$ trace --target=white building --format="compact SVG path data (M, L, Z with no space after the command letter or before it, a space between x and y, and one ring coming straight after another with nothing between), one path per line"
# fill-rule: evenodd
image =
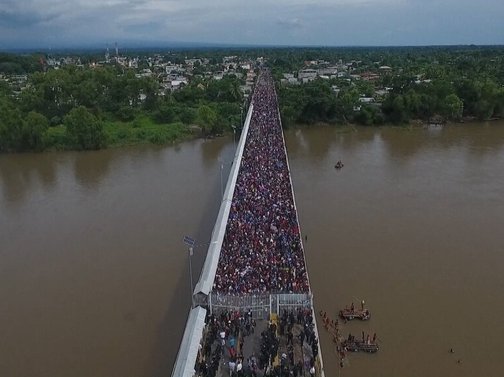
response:
M298 78L302 81L305 82L305 79L310 79L309 82L317 77L317 70L313 69L303 69L305 70L300 70L298 74Z

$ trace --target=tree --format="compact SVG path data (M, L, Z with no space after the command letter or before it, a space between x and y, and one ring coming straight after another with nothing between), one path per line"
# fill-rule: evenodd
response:
M493 104L489 101L484 99L479 99L475 104L475 115L481 120L487 120L492 117L494 109L494 108Z
M394 123L401 124L409 121L409 116L407 107L405 101L404 97L401 95L392 95L387 98L383 105L383 110L384 114L388 117L388 119Z
M242 93L240 89L239 82L236 78L229 84L229 94L232 101L241 101L242 97Z
M195 120L197 115L195 109L191 107L185 106L179 106L176 111L178 116L183 123L188 125L193 124Z
M287 127L296 123L296 122L299 118L302 110L297 107L290 105L286 105L281 108L282 121L283 127Z
M23 128L22 133L23 142L22 143L23 149L36 150L42 150L44 146L43 143L43 136L47 129L48 129L49 123L45 116L37 112L31 111L26 117Z
M356 121L361 124L364 125L368 126L373 124L373 113L371 109L370 108L366 106L362 106L360 111L359 111L355 117L355 121Z
M19 151L22 147L22 140L23 120L20 111L15 107L11 101L6 98L0 98L0 151L4 152L7 151Z
M70 113L64 118L64 125L65 125L70 138L75 147L86 150L93 149L99 149L104 146L106 141L102 123L90 112L84 106L80 106L68 112Z
M375 90L373 85L371 82L363 80L361 80L356 83L356 84L358 91L359 89L360 94L364 94L366 97L370 97L374 94Z
M406 111L410 114L415 114L415 115L420 113L421 104L421 100L419 95L417 94L415 90L411 89L407 91L407 93L402 96L404 100L404 103Z
M151 111L155 110L158 104L158 96L157 94L159 89L159 85L156 80L150 79L144 79L142 82L142 92L146 97L143 105L145 109Z
M504 117L504 89L501 88L497 94L496 97L496 105L494 111L496 116L503 117Z
M158 110L153 114L154 118L157 123L171 123L176 121L177 115L173 105L168 103L162 103L164 104L160 105Z
M443 115L451 120L460 120L462 116L463 110L463 103L461 99L455 94L451 94L446 97L444 102L443 111Z
M197 119L199 124L203 127L203 131L208 134L214 132L217 125L218 117L216 112L210 107L206 105L204 105L200 107L199 106Z
M345 92L344 94L340 94L337 99L337 104L338 112L343 118L344 122L351 120L354 114L354 107L357 106L358 102L359 95L358 91L354 90L350 90Z

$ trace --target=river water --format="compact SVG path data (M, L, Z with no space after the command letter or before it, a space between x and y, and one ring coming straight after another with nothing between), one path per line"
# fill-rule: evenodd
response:
M372 313L370 322L344 324L343 333L377 332L382 349L375 355L351 354L345 367L339 370L330 336L320 327L326 376L501 376L504 364L501 354L504 277L504 122L429 129L338 129L321 127L287 131L286 140L302 231L309 239L304 245L316 308L335 316L339 308L364 299ZM196 280L219 206L222 170L225 181L233 153L233 139L224 138L208 141L199 140L166 147L142 146L101 151L10 155L0 155L0 375L16 377L109 377L170 376L189 307L189 283L187 252L181 240L185 234L194 236L202 245L196 248L193 263ZM338 172L333 165L341 158L346 166Z

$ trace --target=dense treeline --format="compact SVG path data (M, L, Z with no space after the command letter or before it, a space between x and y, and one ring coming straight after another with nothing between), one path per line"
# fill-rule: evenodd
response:
M453 48L431 48L334 49L305 50L296 55L292 50L272 60L273 69L279 81L283 73L293 72L304 67L305 61L323 59L333 62L351 62L349 73L358 75L364 72L380 73L377 81L350 80L346 77L328 80L320 79L301 85L279 86L279 92L281 111L285 124L322 122L331 123L343 123L352 122L367 125L377 125L386 123L405 124L412 120L460 121L465 118L475 118L483 120L504 117L504 49L495 47ZM369 104L359 102L360 97L374 97L377 103ZM384 65L392 67L392 71L384 73L379 71L379 67ZM378 95L376 90L387 88L387 93ZM337 96L331 88L335 86L339 89Z
M142 142L164 143L178 139L190 134L195 125L202 129L204 134L219 134L227 127L240 122L242 98L239 88L240 82L235 76L227 76L220 80L196 78L187 86L173 93L160 94L158 81L153 78L137 78L134 72L113 67L102 67L93 69L68 66L61 69L30 74L28 85L18 96L13 96L8 86L0 81L0 151L20 151L52 149L98 149L104 146Z
M20 55L10 54L4 53L0 53L0 73L11 74L26 74L31 73L42 70L42 65L40 60L42 55L38 54Z

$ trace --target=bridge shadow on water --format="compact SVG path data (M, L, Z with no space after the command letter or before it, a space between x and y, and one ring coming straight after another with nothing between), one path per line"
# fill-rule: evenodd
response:
M173 291L176 292L166 309L165 315L157 330L157 337L154 344L148 366L146 366L147 373L144 377L165 377L171 375L178 351L183 335L190 308L189 281L188 276L189 266L189 262L186 256L182 268L188 272L182 273ZM200 221L193 236L201 246L195 248L192 258L193 280L194 286L198 281L206 256L206 252L221 203L220 198L220 181L217 175L214 183L210 186L211 190L208 196L206 207L199 212L200 216ZM228 177L230 166L224 168L225 177ZM183 235L179 235L181 240Z
M157 335L148 364L145 369L147 373L145 377L162 377L170 376L178 353L178 347L182 338L190 305L190 301L188 293L189 289L187 279L187 275L183 275L176 284L175 290L176 294L172 300L168 305L163 319L157 329ZM183 265L188 270L188 261Z

